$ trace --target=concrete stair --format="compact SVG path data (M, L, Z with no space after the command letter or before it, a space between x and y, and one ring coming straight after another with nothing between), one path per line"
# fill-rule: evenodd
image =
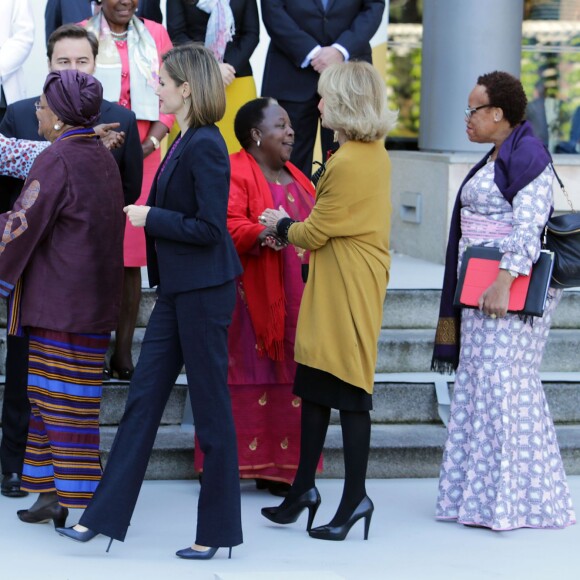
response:
M440 292L435 290L389 290L385 304L375 387L369 478L421 477L437 477L446 431L441 418L448 409L445 404L452 386L452 378L429 372L433 337L437 316ZM564 463L568 474L580 474L580 291L567 291L557 311L542 368L542 376L548 400L556 425ZM172 393L164 414L146 475L147 479L187 479L195 477L193 466L193 445L194 431L186 412L188 402L186 382L183 374ZM104 385L101 419L101 445L105 463L126 401L128 383L112 381ZM337 413L333 413L325 447L325 468L322 477L343 477L341 432ZM134 360L137 360L146 324L155 300L154 291L144 291L134 345ZM0 360L4 361L5 338L0 339ZM3 395L3 384L0 384L0 402Z

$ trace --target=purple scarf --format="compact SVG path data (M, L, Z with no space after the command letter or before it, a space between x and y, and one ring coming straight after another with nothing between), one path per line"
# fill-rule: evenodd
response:
M431 369L442 373L446 372L451 373L457 368L459 362L460 342L460 321L461 309L453 307L453 301L457 283L458 249L461 233L460 218L461 202L460 198L463 187L486 163L492 149L472 168L459 188L452 215L445 264L444 278ZM552 161L550 155L542 143L534 134L530 123L525 121L516 127L501 146L495 164L494 182L504 197L510 204L517 193L541 174Z

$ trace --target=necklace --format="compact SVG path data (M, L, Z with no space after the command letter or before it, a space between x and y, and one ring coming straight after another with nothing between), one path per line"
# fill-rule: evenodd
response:
M115 41L117 41L121 42L127 40L128 32L128 30L123 31L125 32L120 33L116 33L111 30L110 32Z
M263 168L263 172L267 180L268 181L275 184L280 185L282 185L280 181L280 177L283 170L283 168L278 171L273 179L272 180L271 173L268 169L269 176L266 173Z

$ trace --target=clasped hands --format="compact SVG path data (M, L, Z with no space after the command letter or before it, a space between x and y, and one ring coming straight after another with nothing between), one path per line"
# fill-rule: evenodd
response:
M340 63L344 61L344 55L336 48L332 46L325 46L320 49L312 59L310 64L314 70L320 74L332 64Z
M265 229L258 235L258 240L262 246L266 246L277 251L287 247L288 243L286 240L282 240L278 235L276 227L279 220L289 216L281 205L278 210L272 209L267 209L259 216L258 220L261 225L265 226Z

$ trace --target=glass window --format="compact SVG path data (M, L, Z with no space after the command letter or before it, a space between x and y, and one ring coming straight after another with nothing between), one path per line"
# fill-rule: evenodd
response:
M553 152L580 153L580 0L525 0L523 18L521 79L528 97L528 118L533 125L538 135ZM422 0L391 0L389 6L388 46L387 57L387 79L391 103L400 111L398 127L389 136L389 148L415 148L419 133L422 31Z

